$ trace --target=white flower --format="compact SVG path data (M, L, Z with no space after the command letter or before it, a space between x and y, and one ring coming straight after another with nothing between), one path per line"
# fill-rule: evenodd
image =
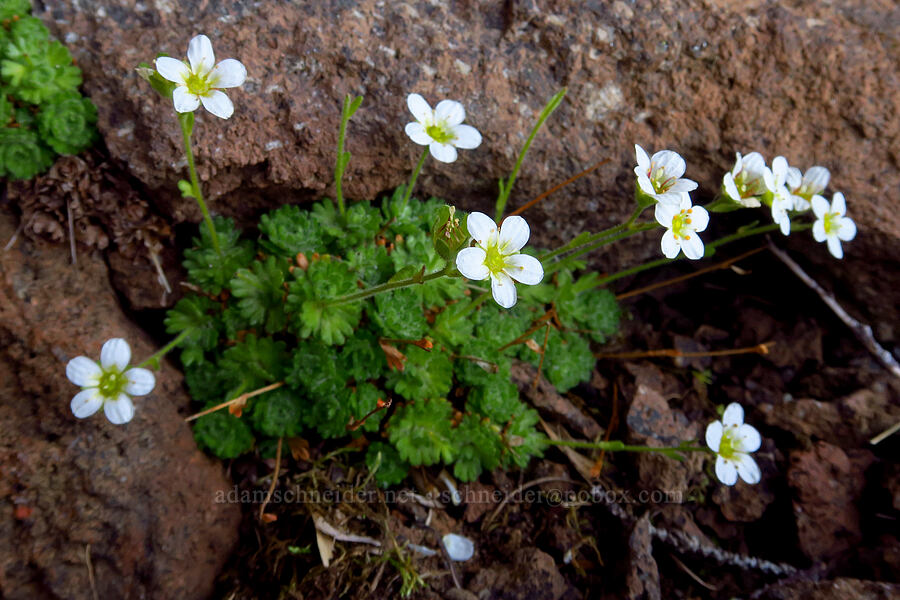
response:
M790 181L796 180L799 185L799 170L789 167L786 159L782 156L778 156L772 162L773 186L773 195L771 207L771 213L774 222L780 225L781 232L785 235L789 235L791 223L788 211L795 210L795 201L788 187Z
M215 58L211 43L206 35L199 35L190 40L187 54L190 65L180 60L169 57L158 57L155 62L157 70L162 77L177 84L173 93L174 108L178 113L192 112L202 104L210 113L227 120L233 113L234 108L232 102L221 89L241 86L244 82L247 74L244 64L234 59L226 59L215 65Z
M736 163L732 170L723 176L723 187L726 195L732 200L749 209L761 206L761 197L768 191L774 192L774 177L772 172L765 164L765 160L759 152L753 152L745 156L736 152Z
M97 412L102 406L109 421L116 425L127 423L134 417L134 406L130 396L141 396L150 393L155 385L155 377L151 371L143 368L127 368L131 358L131 351L127 342L120 338L113 338L103 344L99 363L85 356L78 356L69 361L66 367L66 374L69 380L84 389L72 398L71 409L76 418L86 418Z
M709 221L709 214L705 208L698 206L692 206L690 196L686 193L682 193L679 204L665 203L658 203L655 208L655 217L658 222L667 229L661 240L661 248L664 255L670 259L675 258L682 249L686 257L693 260L702 258L704 254L704 244L697 233L705 230Z
M405 131L415 144L427 145L432 156L440 162L451 163L457 159L457 148L468 149L478 148L482 141L482 136L474 127L462 124L465 119L465 110L459 102L448 100L441 100L433 110L421 95L413 93L407 96L407 106L417 121L408 123L405 127Z
M830 205L824 197L817 195L812 197L812 209L817 219L814 223L812 231L815 240L819 242L826 241L830 253L836 258L841 259L843 255L841 241L851 241L857 233L857 228L854 222L846 216L846 203L842 193L836 192Z
M744 415L743 408L737 403L731 403L726 407L721 421L714 421L708 425L705 435L706 442L710 449L717 454L715 469L716 476L723 483L730 486L735 484L739 475L748 484L757 484L761 478L759 467L749 453L755 452L761 446L761 438L759 433L753 426L743 423Z
M519 252L530 236L530 230L525 220L519 216L510 216L504 220L499 230L491 218L481 212L474 212L468 216L467 229L477 245L462 249L456 256L456 266L462 275L473 280L483 280L490 277L493 298L501 307L510 308L518 301L514 280L527 285L535 285L541 282L544 273L542 265L536 258Z
M641 146L635 144L635 149L637 164L634 171L637 176L638 187L644 193L660 202L670 202L676 204L680 202L682 193L691 192L699 186L696 182L682 177L686 169L685 160L675 152L667 150L656 152L651 159Z
M799 169L791 169L792 179L788 179L788 184L794 203L794 210L798 210L802 211L809 210L812 198L816 195L821 195L829 183L830 177L830 173L827 168L819 166L814 166L807 170L807 172L801 176Z

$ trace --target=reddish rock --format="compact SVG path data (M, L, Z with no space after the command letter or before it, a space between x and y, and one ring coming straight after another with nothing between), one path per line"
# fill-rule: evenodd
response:
M791 453L788 480L794 494L794 510L797 526L800 548L811 560L820 560L832 557L854 546L861 541L860 514L854 502L863 489L865 481L864 471L874 458L868 451L858 450L849 455L840 448L820 441L808 450L799 450Z
M499 600L559 600L569 589L552 556L532 547L524 547L513 552L511 564L502 564L496 568L490 567L479 570L468 587L470 591L481 597L495 598Z
M0 493L0 595L5 598L93 598L85 559L89 552L99 598L205 598L211 593L214 579L236 541L240 514L237 504L216 504L216 493L230 487L220 464L199 453L181 413L188 405L179 374L167 365L159 372L157 386L150 395L137 399L135 420L124 426L112 426L101 413L80 422L71 414L68 403L78 389L64 377L68 359L81 354L97 357L105 339L122 336L130 342L136 362L156 351L152 342L121 312L103 260L95 254L80 254L78 266L70 266L65 247L19 241L9 252L0 252ZM8 213L0 213L0 239L10 239L15 228Z
M834 580L817 582L809 581L796 581L773 584L750 597L754 600L891 600L900 596L900 585L890 583L869 581L849 578L839 578Z
M630 600L658 600L662 597L660 587L660 578L657 564L652 554L652 537L650 531L649 515L646 515L637 521L628 539L629 558L625 581L625 590L624 597Z
M635 141L650 149L674 148L686 158L689 176L702 184L696 200L711 200L737 151L761 150L769 160L780 153L803 169L818 163L832 170L832 189L844 191L860 232L840 264L806 234L797 236L796 248L808 253L819 279L848 298L889 342L900 334L900 290L886 274L897 272L900 213L894 209L900 187L900 56L888 50L900 43L896 6L891 2L792 3L764 0L750 3L710 2L700 9L690 0L654 0L646 3L518 2L435 3L422 0L400 3L372 0L305 3L179 0L152 3L135 0L66 0L37 6L38 14L69 47L85 74L85 90L99 107L99 129L110 152L153 192L153 204L172 221L200 221L197 206L177 194L174 183L185 174L180 135L170 101L156 97L133 69L161 52L183 57L190 37L200 31L211 36L218 58L237 57L248 66L249 80L231 94L237 113L226 122L198 110L196 132L198 165L215 211L247 218L272 205L317 198L330 192L341 99L347 92L366 96L349 129L348 149L353 155L344 189L348 197L367 200L406 181L419 151L402 133L409 116L403 100L416 90L433 103L446 96L463 101L471 123L483 132L485 143L450 166L429 162L420 179L419 195L437 194L471 208L490 209L499 177L507 175L542 105L563 85L570 89L566 100L536 140L509 204L513 208L603 158L610 164L555 194L529 213L543 226L533 228L536 243L549 246L586 227L595 230L623 221L631 209ZM606 269L658 253L642 235L597 259Z
M729 521L736 522L752 522L762 517L769 505L776 500L775 483L779 475L777 466L774 459L775 446L773 442L764 438L760 451L753 454L754 459L762 472L762 479L758 484L750 485L739 479L735 486L725 486L716 481L712 493L712 499L720 508L724 517Z

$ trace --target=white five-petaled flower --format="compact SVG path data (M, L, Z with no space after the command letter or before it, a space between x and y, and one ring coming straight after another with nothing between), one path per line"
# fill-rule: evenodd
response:
M721 421L715 421L709 424L705 433L706 442L710 449L717 454L715 469L716 476L724 485L735 485L738 476L748 484L757 484L761 478L759 467L749 454L758 450L761 444L760 434L753 426L744 423L744 409L737 403L731 403L726 407Z
M667 229L661 240L661 248L664 255L670 259L675 258L682 249L686 257L693 260L702 258L704 254L704 244L697 233L705 230L709 221L709 215L706 209L700 206L693 206L689 194L683 193L678 204L667 203L658 203L655 208L655 217L658 223Z
M830 178L830 173L827 168L819 166L814 166L809 169L801 176L799 169L793 168L790 169L792 177L788 179L788 184L794 203L794 210L804 211L809 210L813 196L822 194L829 182Z
M511 308L518 301L514 280L527 285L535 285L541 282L544 272L541 262L532 256L518 253L530 237L530 230L525 220L519 216L511 216L505 219L499 229L491 218L481 212L474 212L468 216L467 229L477 245L462 249L456 256L456 266L462 275L473 280L483 280L490 277L493 299L504 308Z
M155 60L157 70L162 77L177 84L172 95L175 109L178 113L192 112L202 104L210 113L227 120L233 113L234 108L232 102L221 89L237 87L243 84L246 78L247 72L243 64L235 59L225 59L216 65L212 44L206 35L197 35L190 41L187 53L189 64L171 57L160 57Z
M723 185L725 194L733 201L747 208L755 208L761 205L761 197L767 192L774 191L774 177L772 171L766 166L763 156L757 152L753 152L744 156L736 152L736 162L732 170L723 176Z
M668 150L658 151L651 158L642 147L635 143L635 149L637 164L634 170L640 191L660 202L670 202L677 205L681 200L682 193L687 193L697 188L698 184L694 181L682 177L686 169L686 164L684 160L678 153Z
M468 149L478 148L482 141L482 136L474 127L463 124L465 117L465 111L461 103L451 100L441 100L433 111L428 103L421 95L413 93L407 96L407 105L416 120L405 125L405 131L415 144L428 146L430 154L439 162L452 163L457 159L457 148Z
M800 185L800 173L798 169L789 167L786 159L781 155L773 159L772 167L773 183L771 211L773 221L780 225L781 232L785 235L789 235L791 224L789 211L796 210L794 197L789 190L790 186Z
M836 191L830 205L824 197L817 195L812 197L812 209L817 219L814 223L812 231L815 240L819 242L826 241L829 251L834 257L839 259L843 258L843 253L841 241L849 241L853 239L858 231L854 222L846 216L846 203L842 193Z
M83 389L72 398L71 409L76 418L85 418L95 414L102 406L109 421L116 425L127 423L134 417L134 406L130 396L141 396L150 393L155 385L155 377L151 371L143 368L127 368L131 358L131 351L127 342L120 338L113 338L103 343L99 363L85 356L78 356L69 361L66 367L66 374L69 380Z

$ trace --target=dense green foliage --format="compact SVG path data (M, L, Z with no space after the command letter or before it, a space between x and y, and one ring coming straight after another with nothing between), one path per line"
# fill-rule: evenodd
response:
M97 138L96 126L97 112L92 103L77 91L82 81L80 69L74 66L68 50L58 41L50 39L48 31L38 18L29 16L31 8L28 0L0 0L0 177L27 179L47 169L52 163L55 154L77 154L91 146Z
M601 341L618 330L619 309L612 294L594 287L595 275L577 278L569 271L561 271L538 286L522 286L519 303L509 311L482 297L490 290L487 282L467 282L459 277L444 277L345 303L326 302L386 282L402 280L442 270L446 263L436 251L431 232L445 208L438 200L401 204L402 189L379 207L365 202L351 205L343 218L328 199L308 209L287 205L261 217L259 238L251 240L226 219L215 219L221 256L203 229L184 259L191 283L203 293L185 297L170 311L166 323L169 334L189 330L180 347L189 389L201 409L283 380L284 386L249 399L239 418L224 410L199 418L194 431L200 445L223 458L270 446L272 440L284 436L337 438L366 435L369 439L366 461L383 486L403 480L410 466L446 463L460 480L473 480L484 470L525 464L544 450L546 439L536 428L539 415L522 401L509 373L515 359L539 363L541 347L547 339L543 373L562 392L588 379L594 362L589 339ZM546 318L553 307L559 319ZM378 410L388 398L394 405Z

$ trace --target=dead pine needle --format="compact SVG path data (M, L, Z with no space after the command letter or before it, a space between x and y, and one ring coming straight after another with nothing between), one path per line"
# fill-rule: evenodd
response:
M669 279L659 282L634 290L617 295L616 299L620 301L635 296L640 295L661 288L676 284L701 275L717 270L725 269L733 267L735 263L760 252L766 248L764 245L732 258L698 270L694 272Z
M771 346L775 345L774 340L749 347L714 351L698 352L684 352L674 348L654 350L616 353L594 353L596 359L629 359L659 357L688 358L715 357L746 354L756 354L765 355L769 353Z
M66 200L66 204L69 236L71 259L71 265L77 265L76 247L73 215L71 209L69 197L67 195Z
M876 445L880 443L900 430L900 422L898 422L886 430L872 438L869 443L872 445Z
M251 398L261 394L279 388L285 384L281 381L241 395L235 398L222 403L185 418L185 422L189 422L211 413L215 412L223 408L235 406L241 407Z
M573 176L559 184L542 193L521 207L510 213L510 216L518 215L560 189L589 174L611 160L609 159L603 159L587 169Z
M264 517L265 513L265 509L274 491L276 485L279 472L282 453L283 441L283 437L279 437L277 446L275 464L274 470L272 474L272 479L265 498L260 508L259 515L260 522L267 522Z
M93 600L99 600L99 595L96 587L96 583L91 559L90 544L85 545L84 558L87 570L89 583L91 589Z
M14 233L3 249L5 253L10 250L13 246L17 240L19 236L23 230L25 224L23 220L19 225Z

